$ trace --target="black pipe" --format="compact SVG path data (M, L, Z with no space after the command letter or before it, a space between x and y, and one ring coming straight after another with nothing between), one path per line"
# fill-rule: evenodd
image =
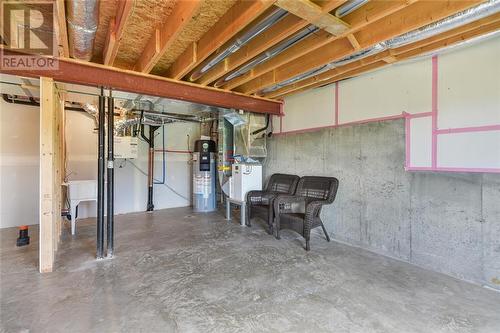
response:
M101 86L101 94L99 97L98 129L98 177L97 210L97 246L96 256L98 260L103 258L104 238L104 185L105 163L104 157L105 149L105 100L103 88Z
M149 125L149 140L147 141L149 144L148 167L148 194L147 211L153 211L154 209L153 195L154 175L154 139L155 131L160 127L154 126Z
M114 101L110 90L110 95L108 98L108 117L107 121L108 141L107 170L107 257L112 257L114 249L114 111Z
M2 97L5 102L12 104L16 104L34 106L40 106L40 103L36 102L34 99L30 98L29 101L18 100L14 99L18 96L14 95L11 95L3 93L2 92ZM11 100L9 97L9 96L13 96Z
M252 132L252 133L250 134L255 135L266 130L268 128L270 120L270 116L268 113L266 116L266 122L265 126Z

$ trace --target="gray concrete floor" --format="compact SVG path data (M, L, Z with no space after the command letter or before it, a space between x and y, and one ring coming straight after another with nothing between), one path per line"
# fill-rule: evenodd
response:
M268 235L257 222L252 228L240 227L236 221L227 222L220 213L194 214L187 208L116 216L116 257L110 260L95 261L95 222L91 219L79 221L77 228L77 237L71 238L67 224L58 255L55 272L42 275L37 273L37 234L31 228L32 244L23 248L15 248L16 229L0 230L0 252L1 332L294 332L500 332L500 293L362 250L333 242L327 243L319 232L313 234L310 253L302 249L302 239L292 232L284 232L280 241Z

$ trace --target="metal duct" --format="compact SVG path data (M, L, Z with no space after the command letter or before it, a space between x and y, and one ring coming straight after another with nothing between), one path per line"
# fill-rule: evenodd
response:
M95 124L95 128L99 127L98 126L98 109L97 105L95 105L88 103L86 103L82 105L82 107L88 115L90 115L92 119L93 119Z
M249 30L240 37L232 44L222 52L217 55L205 65L200 69L195 72L191 75L190 80L194 81L198 79L205 73L215 66L230 55L238 50L252 39L279 21L286 16L288 12L282 9L276 9L270 14L265 18Z
M91 60L93 52L93 46L98 24L99 0L71 0L66 2L67 4L67 21L70 56L74 58L87 61Z
M328 64L299 75L270 87L261 90L260 93L268 93L274 91L298 81L317 75L326 71L326 70L341 66L359 60L386 50L396 48L422 40L458 27L486 17L495 14L500 11L500 0L491 0L474 7L448 17L420 28L401 35L389 40L376 44L371 47L350 55L337 61L332 62Z
M121 119L114 122L114 132L115 136L121 136L124 130L129 127L139 124L153 126L162 126L171 123L176 122L176 120L171 119L164 117L158 116L160 117L143 116L141 122L141 117L137 117L128 119Z
M349 14L365 4L370 0L351 0L338 8L335 12L335 16L339 18L343 17Z
M218 87L233 79L242 75L246 73L256 66L260 64L277 55L313 33L314 33L320 29L312 25L307 27L295 35L290 38L279 44L275 47L268 51L255 58L226 77L216 82L214 86Z

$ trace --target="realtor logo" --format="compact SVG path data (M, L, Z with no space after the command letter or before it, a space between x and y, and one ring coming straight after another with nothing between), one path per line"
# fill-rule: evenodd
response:
M1 1L1 16L2 20L1 33L2 48L0 54L1 57L0 68L8 70L19 70L34 69L39 70L52 69L58 69L58 61L54 58L44 56L50 56L57 57L57 53L58 49L56 40L54 12L54 2L42 1Z

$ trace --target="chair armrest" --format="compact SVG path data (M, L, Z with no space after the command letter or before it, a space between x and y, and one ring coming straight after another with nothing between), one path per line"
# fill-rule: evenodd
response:
M273 204L275 214L278 215L281 213L304 212L305 206L307 202L308 197L289 195L279 195L275 197Z
M247 191L246 200L247 204L252 205L257 205L262 203L264 201L263 200L268 192L263 190L253 190L248 192Z
M326 200L316 200L312 199L308 201L307 202L305 208L305 214L311 216L315 216L318 212L318 211L323 205L327 205L331 203L330 201Z

